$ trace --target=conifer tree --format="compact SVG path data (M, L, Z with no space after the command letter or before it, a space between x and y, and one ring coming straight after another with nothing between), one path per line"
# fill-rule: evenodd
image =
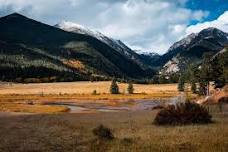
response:
M178 90L180 91L184 91L184 86L185 88L184 81L184 77L182 75L179 77L178 86Z
M191 86L191 91L194 93L196 93L196 79L197 81L196 75L197 71L195 66L192 64L188 66L187 75L187 79Z
M212 70L211 63L212 53L208 52L210 53L205 53L203 56L203 61L201 66L200 69L199 81L200 85L198 86L203 87L198 89L202 91L201 95L202 94L209 95L209 90L210 82L212 79L212 75L213 71Z
M191 90L193 93L197 93L196 88L196 84L197 83L193 82L191 84Z
M110 93L113 94L119 94L119 88L117 84L115 79L113 79L110 87Z
M134 88L132 83L130 83L129 82L128 87L127 89L129 94L133 94L134 92Z

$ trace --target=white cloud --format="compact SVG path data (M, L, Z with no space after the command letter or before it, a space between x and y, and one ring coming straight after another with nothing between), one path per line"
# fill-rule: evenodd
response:
M16 11L35 19L52 25L64 20L74 22L97 30L113 38L120 39L131 47L141 49L144 51L153 51L159 53L165 53L168 49L175 41L179 40L181 36L185 35L187 26L192 21L202 21L202 19L208 15L208 12L200 10L192 10L185 8L186 0L0 0L0 15L4 15Z
M203 18L208 16L209 14L209 12L205 11L207 12L203 11L200 10L200 11L193 12L192 16L193 14L193 18L194 18L199 21L201 21Z
M213 27L217 28L224 31L224 32L228 32L228 11L226 11L219 17L218 18L218 19L211 21L207 22L199 23L195 25L189 26L186 30L186 34L197 33L206 28Z
M113 5L107 10L99 15L97 19L101 23L98 29L105 34L112 37L123 40L133 48L138 49L143 49L143 51L154 51L160 53L164 53L168 50L169 46L181 37L185 33L185 29L191 20L195 20L200 21L209 14L208 12L198 11L192 11L188 9L184 8L178 6L175 2L166 0L143 1L133 0L129 0L124 3L118 3Z

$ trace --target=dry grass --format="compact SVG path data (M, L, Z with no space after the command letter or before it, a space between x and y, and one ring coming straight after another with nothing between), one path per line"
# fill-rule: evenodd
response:
M67 113L23 115L11 115L7 113L0 113L0 140L0 152L10 152L39 151L43 152L62 151L67 152L78 151L83 152L98 151L102 152L106 151L119 152L145 152L154 151L181 152L191 151L224 152L228 151L228 117L227 113L221 113L217 110L215 111L211 110L215 123L207 125L193 125L170 127L171 126L162 127L156 126L152 124L157 111L115 112L117 113L93 113L73 114ZM74 99L76 102L87 99L103 100L108 99L131 99L154 98L172 97L178 95L176 84L164 85L134 85L137 94L129 95L125 94L115 95L108 94L110 82L77 82L75 83L62 83L40 84L16 84L10 85L4 84L0 85L0 109L11 109L13 111L31 112L44 113L51 113L56 111L56 108L62 111L60 106L55 107L36 104L41 101L58 100L65 100ZM100 124L109 127L113 132L115 139L111 141L99 140L93 135L92 130ZM127 84L119 84L121 93L127 88ZM35 105L25 104L25 101L34 101ZM100 95L93 95L91 94L95 88Z
M109 89L111 82L71 82L69 83L49 83L27 84L0 84L0 101L28 100L41 101L69 100L109 100L144 99L167 98L173 97L179 94L177 90L176 84L149 85L134 84L135 94L126 94L127 84L119 83L120 90L122 94L114 95L109 93ZM98 95L91 95L95 89Z
M107 94L109 93L109 89L111 82L107 81L103 82L73 82L53 83L47 83L27 84L0 84L0 94L51 94L91 94L95 90L100 94ZM138 84L134 84L135 93L141 94L145 94L170 93L177 93L177 84L163 84L155 85L157 84L146 85ZM127 93L127 84L123 83L118 83L120 90L121 93Z
M85 102L90 100L94 100L94 102L109 102L121 100L138 99L144 99L167 98L177 96L178 92L176 88L176 84L162 85L141 85L135 84L134 86L136 94L123 94L125 89L127 89L127 84L119 83L120 91L122 91L122 94L115 95L109 94L109 89L111 82L76 82L74 83L49 83L27 84L9 84L5 83L0 85L0 111L20 112L45 113L49 113L67 111L66 108L62 107L38 105L36 104L41 104L45 102L63 101L80 102ZM36 105L29 105L25 103L31 100ZM96 95L92 95L92 91L96 90L98 94Z
M207 125L194 125L170 127L161 127L153 125L152 122L157 112L158 111L148 111L146 112L99 113L93 114L68 114L46 115L9 116L0 117L1 126L0 127L0 151L8 152L9 151L43 151L47 152L56 151L64 151L68 152L77 151L83 152L92 151L102 151L145 152L149 151L186 152L190 151L213 152L224 152L228 151L228 115L214 112L213 117L215 123ZM111 141L101 141L96 139L91 131L100 124L103 124L111 129L114 133L115 139Z
M64 94L56 95L58 94L40 95L33 94L29 95L24 95L20 94L14 95L6 94L8 95L0 95L0 102L3 101L18 101L31 100L39 102L40 101L55 101L59 100L64 101L73 101L78 102L92 100L120 100L139 99L155 99L168 98L173 97L178 95L178 93L164 93L160 92L162 93L150 94L133 94L129 95L123 94L114 95L110 94L101 94L97 95L87 94Z
M31 113L54 113L65 112L69 111L69 109L63 106L56 106L40 105L30 105L26 104L12 103L1 103L0 106L0 111L7 112L14 112Z

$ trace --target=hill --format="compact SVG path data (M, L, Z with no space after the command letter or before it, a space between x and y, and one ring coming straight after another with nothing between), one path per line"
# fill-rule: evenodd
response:
M149 73L132 59L128 58L105 43L89 35L67 32L55 27L44 24L16 13L0 18L0 62L1 60L0 69L0 80L9 81L24 81L32 78L38 81L63 81L84 80L88 80L91 78L98 78L103 79L114 76L118 78L137 79L144 77Z
M109 37L99 32L88 28L78 24L70 22L62 21L62 22L54 26L56 27L69 32L73 32L74 33L87 35L95 38L106 44L130 60L131 60L140 66L140 67L148 72L152 72L152 68L148 62L142 58L142 56L131 49L125 44L120 40L117 40Z

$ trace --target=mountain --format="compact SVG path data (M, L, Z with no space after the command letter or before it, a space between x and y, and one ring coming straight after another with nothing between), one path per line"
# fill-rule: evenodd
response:
M196 64L201 62L203 54L207 52L210 52L214 54L218 53L219 51L223 49L225 44L228 40L228 34L218 29L214 28L208 28L203 30L198 33L194 33L189 35L183 39L173 44L169 49L167 53L163 55L156 61L158 65L162 67L161 72L166 74L170 74L182 71L186 68L188 64L194 63Z
M153 72L151 69L150 64L146 61L138 54L134 51L132 50L120 40L116 40L112 38L106 36L98 31L92 30L88 28L78 24L70 22L63 21L60 23L55 25L55 27L56 27L69 32L73 32L74 33L87 35L95 38L101 41L121 54L130 60L132 60L139 65L142 69L147 70L147 72Z
M140 55L140 59L143 60L144 63L151 66L151 68L155 70L155 71L158 70L159 70L159 66L157 66L158 61L161 57L162 56L156 53L143 53L141 54Z
M10 81L30 79L35 78L39 80L63 81L82 80L87 80L93 77L99 77L104 78L108 77L129 78L136 78L136 79L145 77L148 73L138 64L132 59L128 58L124 55L100 40L92 36L79 33L68 32L52 26L44 24L16 13L0 18L0 80Z
M67 22L63 22L55 26L51 26L31 19L19 14L16 13L0 18L0 81L37 82L65 81L88 80L92 78L104 80L113 77L129 79L138 79L151 78L154 74L154 70L160 70L159 73L168 74L177 73L185 70L188 64L194 63L196 64L202 62L202 57L205 52L211 52L215 55L222 49L227 41L228 34L215 28L211 28L205 29L198 33L194 33L175 43L169 49L166 54L162 55L154 54L138 54L132 50L119 40L112 39L100 33L76 24Z

